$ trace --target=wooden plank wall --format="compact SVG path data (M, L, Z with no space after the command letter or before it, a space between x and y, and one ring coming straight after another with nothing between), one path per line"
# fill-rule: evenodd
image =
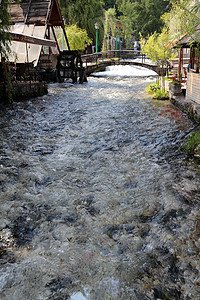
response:
M189 72L188 74L187 83L186 96L186 100L195 102L199 104L200 104L200 74L198 73Z
M51 0L32 0L31 3L29 13L28 12L27 24L41 23L45 23L48 12L48 10ZM14 2L13 0L10 8L11 22L13 23L24 22L29 6L29 1L21 0L19 4L15 1Z

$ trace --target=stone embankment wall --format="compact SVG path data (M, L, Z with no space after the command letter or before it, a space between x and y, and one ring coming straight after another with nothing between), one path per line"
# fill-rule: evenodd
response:
M21 101L40 96L44 95L48 93L48 90L46 82L13 82L12 85L11 89L12 97L13 101ZM9 102L9 94L8 90L9 90L8 86L4 84L0 84L0 100L1 104L3 101L4 103Z

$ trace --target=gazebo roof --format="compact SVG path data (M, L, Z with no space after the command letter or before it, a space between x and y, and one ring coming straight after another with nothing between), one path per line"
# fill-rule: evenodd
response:
M200 36L200 23L196 28L194 34L190 35L188 35L188 34L184 37L178 42L178 46L185 48L189 48L191 44L193 44L197 43L196 38L196 36Z
M11 23L14 24L24 22L22 23L28 24L45 25L62 26L63 24L62 16L60 10L58 2L58 0L42 0L44 1L36 0L22 0L18 4L16 0L12 0L12 2L10 8Z

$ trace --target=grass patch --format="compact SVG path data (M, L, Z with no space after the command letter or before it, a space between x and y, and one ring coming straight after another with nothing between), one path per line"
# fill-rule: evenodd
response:
M200 158L200 131L197 132L192 134L188 136L186 145L183 146L182 149L183 150L189 154L191 155L195 155L194 154L199 156Z

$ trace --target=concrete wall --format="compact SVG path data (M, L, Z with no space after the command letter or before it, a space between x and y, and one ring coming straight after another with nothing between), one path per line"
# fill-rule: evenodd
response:
M186 96L186 100L189 101L191 101L200 104L200 75L199 73L195 73L191 72L189 73L188 74L187 83Z

